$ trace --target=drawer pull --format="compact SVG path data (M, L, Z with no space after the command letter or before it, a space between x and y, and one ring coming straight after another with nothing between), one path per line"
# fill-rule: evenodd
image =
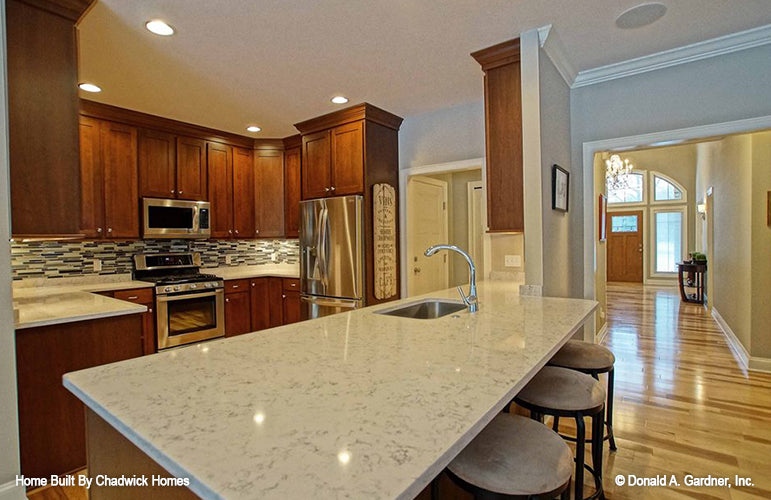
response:
M239 288L239 285L232 285L233 290L234 289Z
M138 298L138 296L134 295L135 296L130 296L126 299L131 300L137 300Z

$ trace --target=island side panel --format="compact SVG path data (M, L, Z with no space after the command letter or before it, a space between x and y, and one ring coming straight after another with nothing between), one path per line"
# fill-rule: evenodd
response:
M88 469L88 477L94 480L89 491L89 500L138 500L143 499L184 500L200 498L189 489L183 486L114 487L97 485L94 478L101 475L113 478L139 476L147 477L150 484L153 476L160 476L164 478L174 477L156 462L127 439L108 423L91 410L86 407L86 422Z

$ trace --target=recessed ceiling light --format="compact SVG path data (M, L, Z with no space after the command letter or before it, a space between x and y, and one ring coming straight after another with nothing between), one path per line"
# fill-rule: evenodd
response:
M172 36L175 32L174 28L173 28L165 22L161 20L149 20L145 25L148 30L155 34L162 36Z
M651 24L665 15L667 8L664 4L658 3L643 3L627 10L620 15L616 20L616 27L623 29L633 29L643 27Z
M252 132L260 132L261 130L261 128L257 126L252 125L247 127L247 131Z
M348 98L347 98L343 96L334 96L331 100L332 103L339 104L344 104L348 102Z
M98 86L94 84L83 82L85 83L80 83L78 86L80 89L85 91L94 93L101 92L102 89Z

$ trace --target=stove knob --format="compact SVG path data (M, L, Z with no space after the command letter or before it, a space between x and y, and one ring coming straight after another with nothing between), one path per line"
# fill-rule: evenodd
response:
M190 289L196 289L197 287L197 285L195 284L191 284L190 287Z
M206 283L205 286L207 288L212 288L213 286L213 284L211 283Z
M180 290L180 286L174 286L173 289L174 291L178 291Z
M168 286L164 288L164 292L171 292L172 290L172 288Z

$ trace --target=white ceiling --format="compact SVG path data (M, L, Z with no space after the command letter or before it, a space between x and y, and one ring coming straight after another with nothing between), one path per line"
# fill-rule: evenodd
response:
M614 24L616 16L643 0L398 0L100 0L80 24L80 79L103 87L102 94L80 93L83 97L157 115L255 137L283 137L297 133L292 124L340 108L328 100L339 93L349 97L351 104L367 101L403 117L475 100L483 96L481 69L468 53L518 36L519 32L553 23L575 69L585 70L771 23L769 0L668 0L668 14L652 25L634 30L620 30ZM173 37L159 37L144 30L145 20L163 18L178 30ZM245 132L247 124L257 124L264 130L256 135Z

